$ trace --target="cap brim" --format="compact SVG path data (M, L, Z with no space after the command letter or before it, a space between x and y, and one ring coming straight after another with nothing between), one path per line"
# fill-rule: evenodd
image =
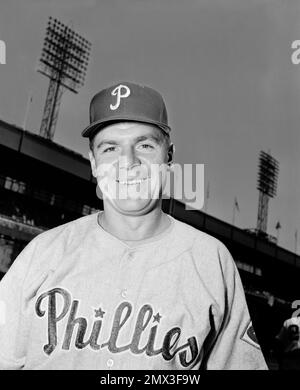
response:
M123 116L118 118L114 117L112 118L108 118L104 120L100 120L93 123L86 127L82 132L82 136L88 138L92 137L99 131L105 127L110 125L111 124L119 122L136 122L150 124L157 126L167 134L169 134L171 130L172 129L168 126L164 124L159 122L153 121L143 118L135 118Z

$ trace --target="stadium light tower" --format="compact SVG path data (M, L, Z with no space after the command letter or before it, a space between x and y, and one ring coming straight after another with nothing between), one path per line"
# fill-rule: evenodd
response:
M259 168L257 184L257 188L259 191L259 201L258 210L257 227L257 231L263 233L267 233L268 210L268 206L269 198L273 198L276 196L278 175L279 171L279 165L278 161L274 159L271 155L261 150L259 158Z
M40 130L40 135L44 137L52 140L55 132L56 125L62 94L65 89L78 93L78 89L83 86L89 59L91 44L86 39L82 37L70 28L54 18L49 17L40 63L38 71L50 79Z

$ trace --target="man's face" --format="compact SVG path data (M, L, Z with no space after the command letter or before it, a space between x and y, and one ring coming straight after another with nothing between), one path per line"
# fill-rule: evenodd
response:
M168 147L161 132L161 130L154 126L136 122L119 122L106 127L97 133L93 141L93 150L89 155L93 174L97 179L98 185L102 192L104 203L107 202L118 211L123 214L132 215L143 215L158 205L166 179L168 156L170 161L172 158L172 147Z

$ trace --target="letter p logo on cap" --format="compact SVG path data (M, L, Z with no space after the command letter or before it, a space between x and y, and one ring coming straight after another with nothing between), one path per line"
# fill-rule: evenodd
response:
M110 104L110 108L111 110L115 110L120 106L121 98L127 98L130 94L130 90L128 86L120 84L115 88L114 89L111 93L113 96L117 96L117 99L116 104ZM124 91L123 95L122 93L122 88Z

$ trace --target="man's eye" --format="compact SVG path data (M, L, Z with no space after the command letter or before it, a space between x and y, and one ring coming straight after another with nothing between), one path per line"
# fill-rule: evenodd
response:
M102 151L104 152L102 153L111 152L115 150L115 147L113 146L106 148Z
M143 144L140 146L144 149L153 149L153 146L148 144Z

